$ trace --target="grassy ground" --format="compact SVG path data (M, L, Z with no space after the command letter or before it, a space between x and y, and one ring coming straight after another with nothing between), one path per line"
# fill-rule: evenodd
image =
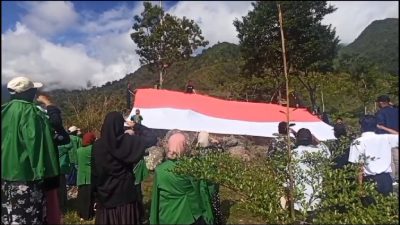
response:
M228 189L221 187L220 191L221 199L221 209L224 217L223 219L225 223L230 224L265 224L261 218L253 215L249 212L244 209L242 204L238 203L238 195ZM94 224L94 219L89 221L83 221L81 222L79 217L76 212L76 199L68 200L67 207L67 212L64 217L64 224ZM142 184L144 192L144 202L146 210L147 218L149 215L149 211L151 203L151 198L152 182L153 178L151 174Z

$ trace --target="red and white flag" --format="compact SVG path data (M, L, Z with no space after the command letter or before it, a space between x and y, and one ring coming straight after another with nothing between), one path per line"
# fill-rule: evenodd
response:
M265 103L256 103L224 100L208 96L196 94L190 94L168 90L148 89L138 89L135 96L134 108L132 110L130 116L134 115L136 109L139 109L143 118L142 124L150 128L161 129L178 129L186 131L206 131L210 133L274 137L273 134L278 132L278 124L282 121L286 121L286 107L275 104ZM290 122L296 125L290 128L296 131L302 128L307 128L320 140L335 139L333 132L333 127L325 123L305 109L301 108L290 108Z

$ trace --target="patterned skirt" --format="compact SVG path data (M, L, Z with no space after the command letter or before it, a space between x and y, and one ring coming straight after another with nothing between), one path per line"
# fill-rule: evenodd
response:
M42 186L42 182L14 182L1 180L1 195L2 207L1 220L2 224L30 224L39 225L44 224L46 213L45 206L46 202Z
M215 225L219 225L223 224L222 217L221 206L220 201L220 197L218 192L212 196L212 203L214 218L214 223Z

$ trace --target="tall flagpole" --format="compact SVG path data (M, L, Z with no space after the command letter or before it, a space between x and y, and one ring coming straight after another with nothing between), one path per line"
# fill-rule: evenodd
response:
M160 69L159 74L159 82L160 84L159 89L162 89L163 79L163 69L164 69L162 60L161 59L161 50L162 44L161 42L159 57L159 71ZM161 11L160 12L160 24L161 26L163 21L162 11L161 13L162 9L162 1L159 1ZM161 38L162 40L162 37Z
M283 28L283 20L280 5L279 3L278 6L280 30L282 43L282 52L283 60L284 72L286 84L286 111L287 133L287 139L288 161L289 183L290 187L289 192L290 212L291 216L294 222L295 217L294 213L293 188L294 190L292 164L291 160L292 160L290 133L289 130L289 118L290 120L289 113L289 82L287 70L286 53L285 46L285 42Z

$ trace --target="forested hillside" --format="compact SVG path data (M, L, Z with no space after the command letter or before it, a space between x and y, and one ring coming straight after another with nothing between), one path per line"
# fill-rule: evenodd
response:
M359 54L369 60L377 64L381 70L392 74L399 75L399 18L388 18L383 20L377 20L371 23L359 36L355 41L342 49L340 53L354 53Z
M183 91L187 81L192 80L198 93L229 99L269 102L276 93L272 88L275 80L256 79L251 81L241 75L241 67L243 63L239 45L223 42L210 47L197 56L176 63L171 66L164 78L163 88ZM99 122L103 113L99 113L100 109L105 111L116 110L121 111L126 110L126 89L129 81L132 89L140 88L153 87L158 81L159 76L157 71L152 71L149 66L143 66L135 72L127 75L123 79L109 82L100 87L95 87L88 90L77 90L71 91L61 90L51 91L55 101L62 109L67 122L77 120L84 111L91 117L99 117L90 122L85 121L86 125L80 125L84 127L99 127ZM325 110L335 116L354 118L363 113L363 101L358 99L363 96L368 96L369 111L374 111L373 100L377 94L390 94L397 104L398 82L397 78L387 74L381 69L373 73L370 83L374 88L367 94L353 87L360 82L351 75L337 71L321 77L311 78L320 85L317 97L317 102L320 107L325 106ZM338 57L344 52L361 54L382 68L387 68L391 71L398 71L398 19L388 19L379 21L375 21L368 26L354 42L347 46L340 46ZM292 90L296 92L306 105L310 103L308 94L299 81L293 77L290 82ZM8 97L4 94L6 86L2 86L3 100ZM87 106L94 108L89 111ZM322 103L322 94L325 98Z

